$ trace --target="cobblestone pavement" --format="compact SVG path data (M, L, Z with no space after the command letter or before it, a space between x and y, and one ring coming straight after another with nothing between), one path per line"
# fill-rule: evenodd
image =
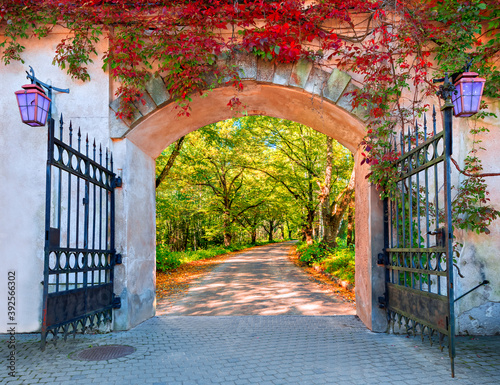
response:
M179 300L172 303L167 299L158 301L156 315L210 315L214 316L229 315L355 315L355 307L319 285L310 281L305 273L287 258L292 242L285 242L256 248L234 255L190 288L188 294Z
M418 338L372 333L354 316L167 316L155 317L129 331L100 335L81 335L47 348L45 352L39 351L39 335L17 335L17 347L16 378L8 377L5 359L8 353L5 335L1 337L1 353L0 384L114 384L118 385L137 384L175 385L202 384L260 384L264 385L285 384L498 384L500 376L500 337L459 337L457 347L456 379L450 378L448 355ZM72 360L71 354L93 345L123 344L135 347L136 351L128 356L107 361L93 362Z
M15 377L10 377L7 359L9 355L8 336L0 335L0 384L43 384L66 385L90 384L131 385L153 384L160 385L259 384L263 385L294 384L500 384L500 337L457 337L456 379L451 378L447 353L416 337L370 332L352 312L351 305L336 301L308 283L300 271L290 267L282 247L257 248L258 253L245 252L230 259L192 287L188 296L175 303L171 309L163 309L170 314L157 316L128 331L93 335L80 335L49 347L43 352L39 348L40 334L16 335ZM90 347L119 344L135 347L135 352L125 357L103 361L81 361L73 358L78 352ZM253 284L250 271L256 272L262 281L258 287ZM237 280L226 281L229 270L236 275ZM274 257L269 260L265 258L266 251ZM328 309L331 313L348 315L325 315ZM266 273L263 263L270 264Z

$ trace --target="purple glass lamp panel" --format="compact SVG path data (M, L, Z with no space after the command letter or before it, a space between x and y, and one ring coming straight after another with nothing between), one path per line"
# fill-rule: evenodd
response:
M460 84L456 84L455 88L456 92L455 93L452 97L452 101L454 106L454 115L457 116L462 112L461 97L461 86Z
M23 86L24 90L16 92L17 100L22 120L24 123L33 127L44 126L46 123L50 106L50 99L45 94L41 88L35 85L27 85Z
M22 120L24 122L29 120L28 116L27 105L27 94L25 93L18 93L20 94L16 94L18 101L18 105L19 107Z
M454 113L455 116L464 117L470 117L478 112L485 81L485 79L477 78L477 73L464 73L455 84L457 94L453 97Z
M473 104L475 107L475 112L479 111L481 98L482 96L485 81L481 81L479 82L473 82L472 85L473 86L472 90L472 94Z
M35 94L27 94L27 105L26 105L28 117L28 121L33 122L31 121L36 121L36 103L37 95Z
M38 95L39 101L38 105L37 120L43 125L45 125L47 120L49 104L50 104L48 98L47 98L42 95Z
M462 97L462 103L463 107L462 111L463 115L461 116L470 116L474 113L471 112L473 108L472 101L472 83L468 82L466 83L462 83L463 92Z

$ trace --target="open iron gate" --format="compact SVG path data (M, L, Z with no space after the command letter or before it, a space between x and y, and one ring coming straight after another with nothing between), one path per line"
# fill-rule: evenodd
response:
M428 337L431 344L436 337L442 350L446 340L448 345L452 375L454 377L455 334L453 283L453 243L451 212L450 160L452 149L451 124L445 124L444 131L436 132L436 112L433 108L432 131L427 133L427 122L425 116L423 126L415 125L413 132L409 130L405 136L402 132L395 150L401 154L398 160L393 164L397 171L397 183L391 197L384 201L385 225L385 251L382 262L386 268L386 292L383 301L387 311L389 326L393 331L397 327L415 335L420 334L423 339Z
M113 268L121 259L115 250L114 221L115 207L114 190L120 182L113 171L113 158L106 148L104 154L101 146L97 147L95 143L89 144L88 135L83 144L80 129L77 135L75 149L73 145L73 130L70 122L68 134L63 132L63 119L61 115L58 138L55 137L55 124L53 118L49 121L46 191L45 250L43 292L42 349L44 349L49 335L52 335L51 342L56 343L61 334L65 340L68 335L111 322L112 316L112 309L120 306L119 297L113 297ZM63 134L68 137L68 145L63 140ZM85 154L81 148L85 146Z

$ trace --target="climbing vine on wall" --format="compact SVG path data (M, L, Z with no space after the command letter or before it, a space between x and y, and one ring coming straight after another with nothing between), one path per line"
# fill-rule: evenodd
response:
M371 167L370 181L388 192L394 183L394 171L391 164L397 155L390 147L390 139L398 128L411 124L430 107L422 102L435 92L432 77L459 71L470 57L475 58L472 70L487 78L486 95L498 97L500 88L500 73L496 65L500 48L500 3L496 0L281 0L157 0L3 0L0 6L1 58L5 64L23 59L25 39L45 37L56 28L63 27L69 32L57 45L53 61L75 79L89 80L88 65L97 58L99 42L107 39L108 43L102 55L105 70L121 84L117 92L122 98L120 118L131 117L134 103L142 102L143 89L152 76L161 76L170 94L176 99L179 113L189 115L191 96L221 85L235 86L235 96L227 102L229 107L239 106L238 91L243 88L238 69L222 58L238 52L246 52L268 61L279 63L294 63L303 58L324 66L333 65L362 77L363 87L353 93L353 106L366 106L371 118L365 140L365 160ZM467 165L467 172L476 184L479 168ZM474 230L487 228L483 220L479 220Z

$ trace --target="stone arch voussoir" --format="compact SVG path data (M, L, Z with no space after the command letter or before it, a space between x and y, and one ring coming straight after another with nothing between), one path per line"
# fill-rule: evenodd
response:
M302 90L307 93L322 98L343 110L362 122L366 121L368 117L367 108L362 107L352 108L352 97L349 93L358 89L350 75L335 68L330 72L315 65L311 61L301 60L293 64L277 64L260 59L253 55L238 53L226 59L222 57L226 64L237 66L242 80ZM111 121L111 138L124 138L136 126L153 114L157 110L175 102L167 90L162 77L154 77L148 82L143 98L146 104L136 103L131 119L119 120L113 117ZM121 96L110 103L110 113L114 116L120 107ZM213 76L207 73L207 77Z

